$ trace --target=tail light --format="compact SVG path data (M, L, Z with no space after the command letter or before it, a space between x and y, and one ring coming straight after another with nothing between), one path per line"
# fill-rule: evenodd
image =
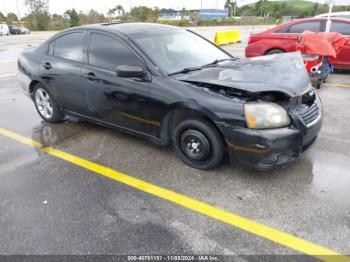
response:
M253 36L250 36L248 41L248 45L256 42L262 39L260 38L262 37L251 35Z

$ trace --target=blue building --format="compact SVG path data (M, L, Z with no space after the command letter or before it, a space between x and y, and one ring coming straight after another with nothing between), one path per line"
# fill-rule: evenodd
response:
M201 20L207 20L222 19L226 19L228 16L227 11L222 9L201 9L197 10L192 10L195 11L198 13L200 21Z
M159 17L160 19L171 20L175 20L186 19L190 20L190 17L188 16L188 12L192 13L196 13L198 16L199 20L209 20L220 19L224 19L228 17L227 11L222 9L205 9L185 10L187 11L179 10L174 10L168 9L170 10L164 10L160 12L160 16Z

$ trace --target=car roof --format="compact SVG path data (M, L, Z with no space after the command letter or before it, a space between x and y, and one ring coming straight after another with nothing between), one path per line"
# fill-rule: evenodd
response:
M345 11L341 12L333 12L330 14L332 18L332 15L350 15L350 11ZM322 13L324 14L320 14L314 17L328 17L329 13Z
M313 21L327 21L328 18L326 17L311 17L313 18L309 18L297 19L282 25L291 24L304 22ZM345 18L335 17L330 17L331 20L350 23L350 20Z
M101 24L96 24L83 26L79 27L75 27L74 29L98 29L106 31L114 32L116 31L125 35L137 34L138 33L151 32L155 31L180 29L179 27L167 25L152 23L103 23Z
M257 34L259 34L272 33L276 31L292 25L306 22L319 21L327 21L328 18L324 17L312 17L314 18L309 18L297 19L272 28L263 32ZM350 23L350 19L334 17L329 18L333 21L341 22Z

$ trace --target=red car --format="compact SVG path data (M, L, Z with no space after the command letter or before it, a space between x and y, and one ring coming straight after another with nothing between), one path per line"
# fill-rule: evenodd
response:
M306 30L317 32L321 32L325 30L327 18L317 18L298 19L271 29L261 33L251 35L248 41L248 45L245 50L246 57L251 57L271 54L296 51L296 43L299 34ZM331 27L331 32L337 32L349 37L350 39L350 19L335 18L331 18L332 22ZM336 61L334 64L335 68L340 69L350 69L350 40L338 56Z

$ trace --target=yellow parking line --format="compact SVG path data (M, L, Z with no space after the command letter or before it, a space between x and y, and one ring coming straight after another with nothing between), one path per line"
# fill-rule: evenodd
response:
M98 164L63 151L50 147L44 147L39 143L31 139L0 127L0 134L7 137L39 149L45 153L86 169L119 182L179 205L202 214L246 231L302 253L318 258L324 261L350 261L350 257L341 254L334 251L273 228L253 221L235 214L215 207L205 203L175 192L133 177L104 166Z
M329 86L334 86L341 87L350 88L350 84L345 84L331 83L326 83L322 85Z

